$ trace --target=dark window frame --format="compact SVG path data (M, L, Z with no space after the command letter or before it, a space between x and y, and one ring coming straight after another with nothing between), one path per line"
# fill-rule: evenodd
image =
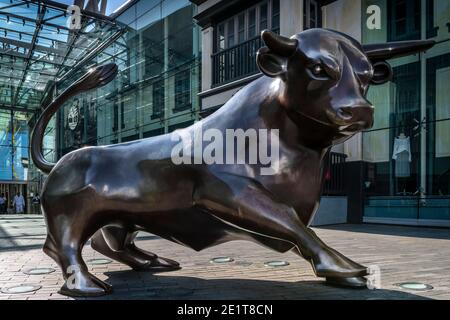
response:
M216 24L214 28L214 48L213 52L215 53L237 46L258 36L261 31L261 8L265 5L267 5L267 22L266 20L267 27L262 29L268 29L278 33L280 28L280 0L265 0L242 11ZM250 33L250 14L253 10L255 13L255 24L251 26L255 28L254 32ZM239 20L242 16L244 14L244 37L240 39L239 33L243 29L240 29ZM232 25L233 35L229 35L229 26ZM221 38L221 33L219 33L219 29L223 29L223 39ZM233 39L233 43L230 44L230 39ZM278 22L274 25L274 21Z
M153 113L151 117L152 120L162 118L164 118L165 112L165 79L161 79L154 82L152 88L152 103Z
M192 108L191 93L191 69L186 69L176 73L174 76L174 80L175 84L174 89L174 94L175 106L173 110L174 112L178 112L190 109Z
M388 0L388 41L394 41L417 40L421 38L421 23L423 23L421 20L421 0ZM405 13L404 18L398 16L398 8L402 3L405 7ZM405 29L403 33L399 33L398 24L404 21L405 25ZM415 26L418 21L419 25Z
M320 1L316 0L304 0L303 15L304 20L303 23L304 30L306 30L312 28L321 28L322 26L322 7ZM311 5L315 5L315 19L311 20ZM312 25L311 23L313 20L314 24Z

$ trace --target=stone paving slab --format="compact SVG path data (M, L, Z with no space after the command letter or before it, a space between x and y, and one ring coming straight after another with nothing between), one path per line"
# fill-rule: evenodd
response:
M128 267L116 262L104 265L89 265L91 273L114 286L114 294L100 299L282 299L356 299L360 300L393 299L397 300L412 299L450 299L450 230L373 225L341 225L314 229L325 242L356 261L366 265L377 265L381 270L381 288L377 290L353 290L337 288L325 285L323 281L315 277L309 264L292 253L280 254L250 242L236 241L200 252L196 252L171 242L144 233L138 238L137 245L145 249L180 262L183 268L175 272L154 274L146 272L134 272ZM0 288L23 284L38 284L43 288L32 294L0 294L0 300L65 300L72 299L56 293L64 282L55 263L43 253L41 248L46 236L45 223L41 216L0 216ZM400 288L395 284L412 281L430 284L435 289L426 291L410 291ZM57 269L55 273L44 275L27 275L22 272L32 267L49 267ZM104 258L87 244L83 252L85 261L95 258ZM274 260L289 261L289 266L278 268L266 267L263 263ZM221 256L233 257L234 262L225 264L211 264L210 259Z

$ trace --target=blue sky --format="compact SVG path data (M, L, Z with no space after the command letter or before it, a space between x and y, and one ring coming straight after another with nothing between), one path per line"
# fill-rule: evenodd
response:
M117 9L129 0L108 0L107 10L106 11L106 15L110 15L111 14ZM74 3L74 0L57 0L57 2L63 3L69 5ZM85 3L89 2L87 1L89 0L85 0Z

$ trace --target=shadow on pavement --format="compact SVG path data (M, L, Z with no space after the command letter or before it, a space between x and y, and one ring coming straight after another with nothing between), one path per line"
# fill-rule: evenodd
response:
M13 248L17 247L18 245L17 243L4 228L0 225L0 241L1 239L0 247L1 249L10 247Z
M313 281L285 282L242 279L213 279L207 280L193 277L177 276L172 276L167 273L158 275L146 272L136 272L129 270L125 271L109 272L104 274L109 278L105 280L115 288L112 295L100 299L108 299L119 300L175 299L189 300L194 299L216 299L220 300L231 299L262 300L272 299L277 300L281 299L304 300L378 300L382 299L397 300L427 300L429 299L406 292L389 290L346 289L327 286L323 280Z

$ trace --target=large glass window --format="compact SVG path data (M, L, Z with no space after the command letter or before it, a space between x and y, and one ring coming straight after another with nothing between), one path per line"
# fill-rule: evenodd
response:
M164 80L159 80L154 83L153 84L153 117L156 118L160 118L164 116L164 104L165 106L164 99L165 95L164 94Z
M271 0L269 1L264 1L255 6L245 10L217 25L215 29L216 35L216 45L215 50L220 51L234 46L256 37L262 30L269 29L279 33L280 21L280 5L279 0Z
M175 109L178 111L186 110L191 108L191 99L190 95L191 93L190 82L191 74L189 68L188 70L184 70L175 74Z
M60 115L59 156L86 145L105 145L131 141L166 133L171 127L192 122L198 118L199 106L198 93L200 89L200 31L193 19L196 10L195 6L187 0L162 1L158 0L139 0L117 19L118 23L125 23L127 32L88 65L85 70L79 72L57 89L59 93L91 66L111 62L115 62L119 67L119 73L115 80L106 86L75 98L66 104ZM74 100L78 98L78 107L73 108ZM223 32L223 44L227 41Z
M389 40L397 40L395 41L403 40L420 39L421 23L421 0L389 0L388 3L389 36Z
M269 1L263 1L249 8L248 8L218 24L215 28L215 52L212 57L213 71L213 86L215 86L258 73L258 69L256 65L256 52L263 45L259 35L262 30L269 29L278 33L280 29L280 0L271 0Z
M320 28L322 25L322 16L321 9L319 6L318 2L315 0L304 0L304 29L316 28Z
M363 26L363 41L368 43L383 42L394 40L421 39L421 23L427 26L426 38L433 38L439 42L436 46L423 54L401 58L390 61L394 72L393 81L382 86L370 87L368 98L376 107L374 128L363 133L363 167L364 177L363 186L365 198L364 219L369 222L421 223L435 225L441 225L450 221L450 96L448 88L450 81L450 35L447 30L450 19L450 0L398 1L387 1L388 17L388 30L369 30ZM427 21L421 21L421 3L427 11ZM363 9L374 2L367 0L363 2Z
M29 137L28 122L29 118L27 113L18 112L14 112L7 110L0 110L0 181L28 181L29 147Z

